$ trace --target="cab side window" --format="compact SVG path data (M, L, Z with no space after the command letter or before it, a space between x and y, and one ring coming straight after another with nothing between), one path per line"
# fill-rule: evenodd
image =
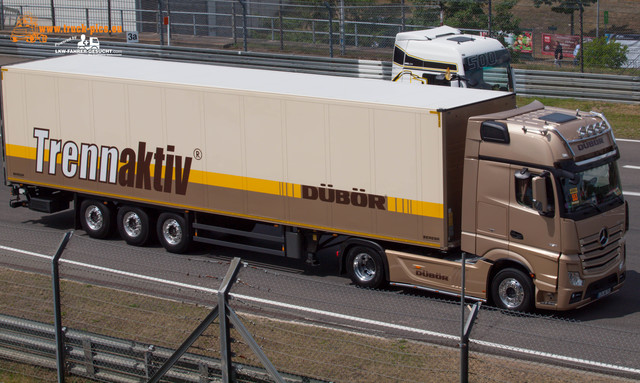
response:
M527 168L524 168L515 172L515 191L516 201L521 205L533 209L535 209L533 197L533 190L532 181L534 177L540 176L544 176L546 189L547 200L549 212L554 210L554 200L553 195L554 195L551 177L538 174L530 173Z
M533 196L532 188L532 184L531 177L524 178L520 178L516 175L515 183L516 189L516 199L519 204L528 207L532 209L534 208L532 194Z

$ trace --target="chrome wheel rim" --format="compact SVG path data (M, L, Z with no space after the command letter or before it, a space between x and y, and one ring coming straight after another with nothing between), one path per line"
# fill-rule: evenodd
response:
M162 229L163 236L166 242L172 245L179 244L182 240L183 233L182 228L178 221L174 219L168 219L163 222Z
M104 224L104 218L102 212L99 207L95 205L90 205L85 211L85 221L90 229L94 231L100 230Z
M501 301L507 308L512 309L516 308L521 305L524 301L525 291L524 293L524 288L518 280L514 278L507 278L500 283L498 291L498 294Z
M359 253L354 257L353 264L353 268L355 276L362 282L368 282L374 279L377 272L375 262L369 254L365 253Z
M142 228L142 223L141 219L138 214L132 211L129 211L123 215L123 227L126 233L130 237L137 237L141 234Z

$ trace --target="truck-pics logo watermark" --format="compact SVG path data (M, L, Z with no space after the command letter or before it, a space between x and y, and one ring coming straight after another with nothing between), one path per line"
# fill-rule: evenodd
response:
M19 16L13 29L10 36L11 41L16 42L21 41L25 41L31 43L38 41L43 43L47 41L47 35L40 32L37 22L37 18L27 15Z
M100 43L97 37L87 37L84 33L79 37L81 38L73 37L65 40L59 43L55 43L56 47L61 46L66 43L78 41L75 48L57 49L54 51L59 54L97 54L106 55L121 54L121 51L117 51L112 49L100 49Z
M126 148L120 151L117 147L83 143L79 145L72 141L63 142L59 139L49 139L49 129L34 128L33 136L36 140L36 172L56 175L58 161L64 176L68 178L78 178L82 180L95 181L134 188L150 190L167 193L172 193L174 181L175 183L175 194L186 195L191 166L193 157L184 157L174 154L175 146L168 144L166 148L156 147L155 152L147 151L145 142L139 142L137 151L132 148ZM45 161L49 163L45 170ZM151 169L153 164L153 182ZM44 157L47 150L48 158Z
M11 41L15 42L24 41L31 43L39 42L43 43L47 42L49 34L64 34L68 33L79 34L66 39L61 42L55 44L56 48L54 53L63 54L99 54L106 55L121 54L121 51L110 49L101 49L98 37L92 36L96 33L122 33L122 26L114 26L110 28L107 26L95 25L87 26L83 24L79 26L70 26L66 25L56 26L39 26L36 16L26 15L22 15L18 18L10 36ZM67 43L78 41L72 48L64 48L63 45Z

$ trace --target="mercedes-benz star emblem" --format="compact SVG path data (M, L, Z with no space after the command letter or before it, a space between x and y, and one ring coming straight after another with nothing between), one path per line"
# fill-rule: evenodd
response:
M599 236L599 241L602 247L606 246L607 242L608 244L609 236L608 229L604 228L600 231Z

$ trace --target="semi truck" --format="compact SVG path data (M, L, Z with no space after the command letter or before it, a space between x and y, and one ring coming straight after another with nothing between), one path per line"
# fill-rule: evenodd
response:
M625 279L625 234L628 229L628 208L623 196L617 164L620 154L609 122L602 114L547 107L537 101L517 109L514 93L435 86L419 87L385 81L92 55L72 55L2 67L3 162L12 205L51 214L73 207L78 227L94 238L106 238L116 231L129 245L142 246L156 239L167 251L181 253L197 242L316 262L319 251L335 248L340 272L348 275L356 286L380 288L389 284L460 296L464 270L467 297L512 310L564 310L578 308L619 290Z
M483 36L464 34L458 29L446 26L429 29L397 33L395 41L392 65L392 81L457 87L509 91L513 92L515 88L515 80L509 51L496 39Z

